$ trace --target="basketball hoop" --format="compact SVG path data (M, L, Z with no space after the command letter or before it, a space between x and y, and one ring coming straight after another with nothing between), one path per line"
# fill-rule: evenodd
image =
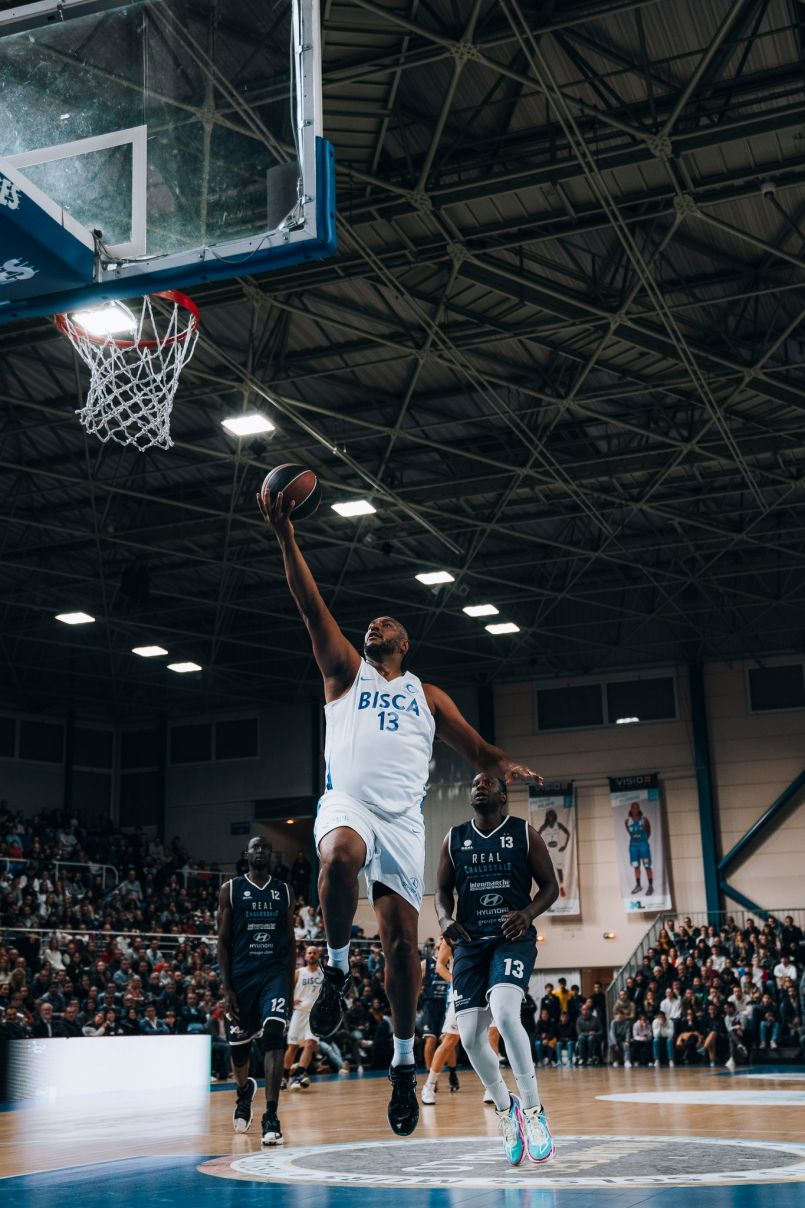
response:
M195 303L181 292L170 290L143 297L139 312L120 302L83 312L56 315L54 321L89 368L92 378L84 407L76 411L85 430L105 442L111 439L144 451L152 447L171 448L170 415L181 371L194 352L199 332L199 310ZM155 299L165 300L167 307L156 309Z

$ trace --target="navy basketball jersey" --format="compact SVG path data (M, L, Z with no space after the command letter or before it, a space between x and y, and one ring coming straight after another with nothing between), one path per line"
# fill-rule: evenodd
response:
M424 1001L446 1001L449 984L436 972L436 959L431 953L425 956L425 966L422 985L422 997Z
M288 886L271 876L264 887L260 888L245 875L234 877L228 884L233 915L232 930L232 979L246 980L263 974L268 963L287 961L289 957L288 912L290 901Z
M471 820L450 830L448 838L448 846L454 869L458 901L456 918L474 939L501 938L501 919L507 912L524 908L532 899L532 878L528 863L529 840L527 823L524 819L508 816L490 835L483 835Z

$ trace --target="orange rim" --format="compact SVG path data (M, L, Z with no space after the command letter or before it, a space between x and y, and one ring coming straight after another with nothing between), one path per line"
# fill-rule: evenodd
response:
M157 339L142 340L118 339L111 337L95 336L74 324L68 314L62 313L54 315L54 322L60 332L71 339L70 326L77 327L88 341L99 346L112 344L121 349L135 348L143 349L168 347L175 343L183 343L189 335L200 327L200 315L199 308L192 299L178 290L157 291L150 297L165 298L190 313L190 322L187 329L161 341Z

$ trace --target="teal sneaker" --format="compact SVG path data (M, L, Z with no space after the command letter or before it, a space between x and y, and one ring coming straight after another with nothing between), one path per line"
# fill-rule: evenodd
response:
M516 1095L511 1095L510 1105L507 1109L495 1110L502 1134L504 1150L507 1159L511 1165L518 1166L522 1161L525 1154L521 1117L522 1105L520 1099Z
M531 1162L539 1164L545 1162L554 1156L556 1150L554 1141L548 1126L544 1110L540 1105L529 1109L521 1108L522 1122L522 1129L524 1137L526 1155Z

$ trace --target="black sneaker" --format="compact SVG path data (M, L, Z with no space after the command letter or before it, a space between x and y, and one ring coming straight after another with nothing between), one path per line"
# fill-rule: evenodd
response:
M459 1091L460 1085L456 1070L451 1068L449 1071L449 1084L450 1092L453 1093Z
M419 1119L419 1106L416 1091L417 1085L415 1064L390 1066L388 1077L393 1087L387 1113L389 1125L397 1136L408 1136L415 1130Z
M280 1123L276 1111L271 1111L267 1110L263 1115L261 1129L262 1134L261 1143L264 1146L284 1145L284 1139L281 1130Z
M236 1133L244 1133L248 1131L251 1123L253 1114L252 1107L253 1100L257 1090L257 1083L254 1078L249 1077L244 1085L236 1089L236 1104L233 1114L233 1125Z
M321 964L324 978L317 998L310 1012L309 1022L311 1030L317 1039L328 1039L341 1027L345 1005L343 999L351 984L351 977L335 967Z

